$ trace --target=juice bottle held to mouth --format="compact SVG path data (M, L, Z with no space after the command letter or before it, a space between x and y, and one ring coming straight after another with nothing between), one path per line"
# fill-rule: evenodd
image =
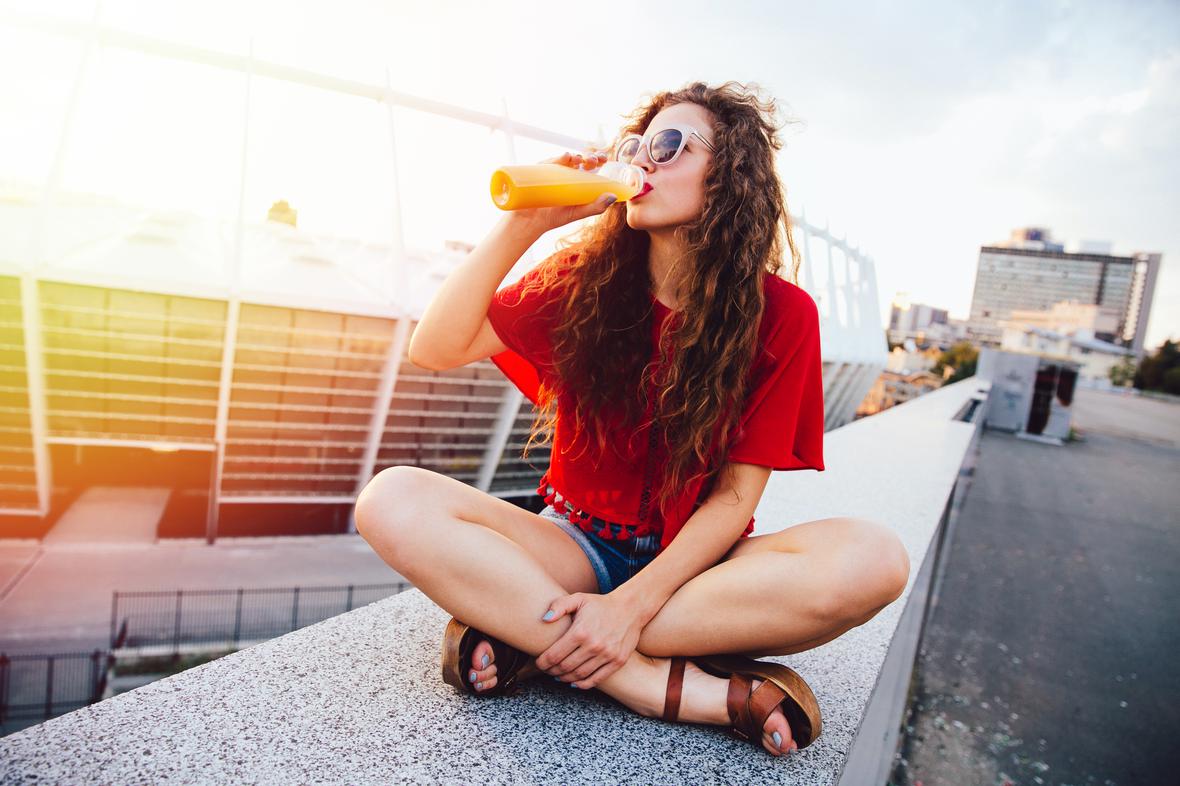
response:
M627 201L643 191L646 179L644 170L637 166L609 160L595 170L585 171L554 163L503 166L494 171L491 180L490 189L493 202L499 208L506 211L531 208L589 204L606 192L614 193L620 201Z

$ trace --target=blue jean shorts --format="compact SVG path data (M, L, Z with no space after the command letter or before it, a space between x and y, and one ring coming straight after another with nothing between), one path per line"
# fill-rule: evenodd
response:
M603 539L594 532L586 532L570 522L567 515L557 511L552 505L548 505L538 514L552 521L564 530L584 551L596 575L600 594L607 594L631 578L652 561L659 551L661 536L659 532L643 537L634 537L623 540ZM617 534L621 526L612 522L610 526L612 534Z

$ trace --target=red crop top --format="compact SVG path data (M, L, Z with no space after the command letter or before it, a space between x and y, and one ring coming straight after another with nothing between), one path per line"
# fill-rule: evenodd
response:
M766 303L759 331L760 343L772 359L754 367L753 383L745 402L738 435L728 454L729 461L762 465L777 470L824 469L822 454L824 410L818 312L814 301L803 289L767 272L765 286ZM626 526L618 537L641 537L655 530L661 533L660 551L664 550L699 505L702 479L687 485L676 498L667 517L661 519L652 494L650 525L641 525L639 513L649 441L637 437L630 451L625 438L620 438L617 452L609 449L601 453L585 438L574 451L573 419L561 417L573 404L573 397L560 393L550 466L541 480L539 492L558 508L572 507L571 520L588 530L591 515ZM566 271L577 258L576 246L552 254L516 282L495 292L487 316L496 333L509 349L490 358L535 405L541 380L552 382L555 374L550 336L560 317L560 298L552 297L552 289L522 294L522 289L547 265ZM653 346L658 352L660 331L679 316L653 297ZM741 536L746 538L753 530L753 516ZM609 527L598 534L609 538Z

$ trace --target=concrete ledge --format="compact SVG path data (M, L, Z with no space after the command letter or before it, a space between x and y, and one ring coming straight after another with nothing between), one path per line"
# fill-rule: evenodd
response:
M906 594L868 623L817 649L777 659L800 672L816 690L825 718L823 736L802 753L776 759L752 745L732 739L719 727L674 725L638 716L599 692L582 693L542 678L527 684L520 695L504 700L459 696L440 680L440 637L448 615L414 589L0 739L0 781L42 781L79 783L522 783L756 783L832 784L840 781L849 753L881 729L861 727L871 697L897 694L891 683L874 692L901 618L944 513L976 424L953 419L988 384L972 378L826 434L826 472L774 473L757 513L758 534L829 516L860 516L888 523L910 551L912 571Z

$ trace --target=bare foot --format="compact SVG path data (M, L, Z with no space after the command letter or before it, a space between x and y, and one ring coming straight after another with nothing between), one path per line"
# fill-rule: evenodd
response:
M472 661L465 676L474 686L478 693L496 686L496 666L494 662L494 653L490 644L486 639L481 639L473 651ZM483 664L486 657L486 666Z
M706 723L725 726L732 726L727 709L728 680L711 675L701 670L690 660L685 665L679 720L696 723ZM762 745L773 755L778 756L796 749L789 725L779 705L771 712L763 726ZM671 659L662 659L665 686L671 665ZM756 689L763 681L754 678L751 689ZM773 735L777 732L780 736L781 745L776 745Z

